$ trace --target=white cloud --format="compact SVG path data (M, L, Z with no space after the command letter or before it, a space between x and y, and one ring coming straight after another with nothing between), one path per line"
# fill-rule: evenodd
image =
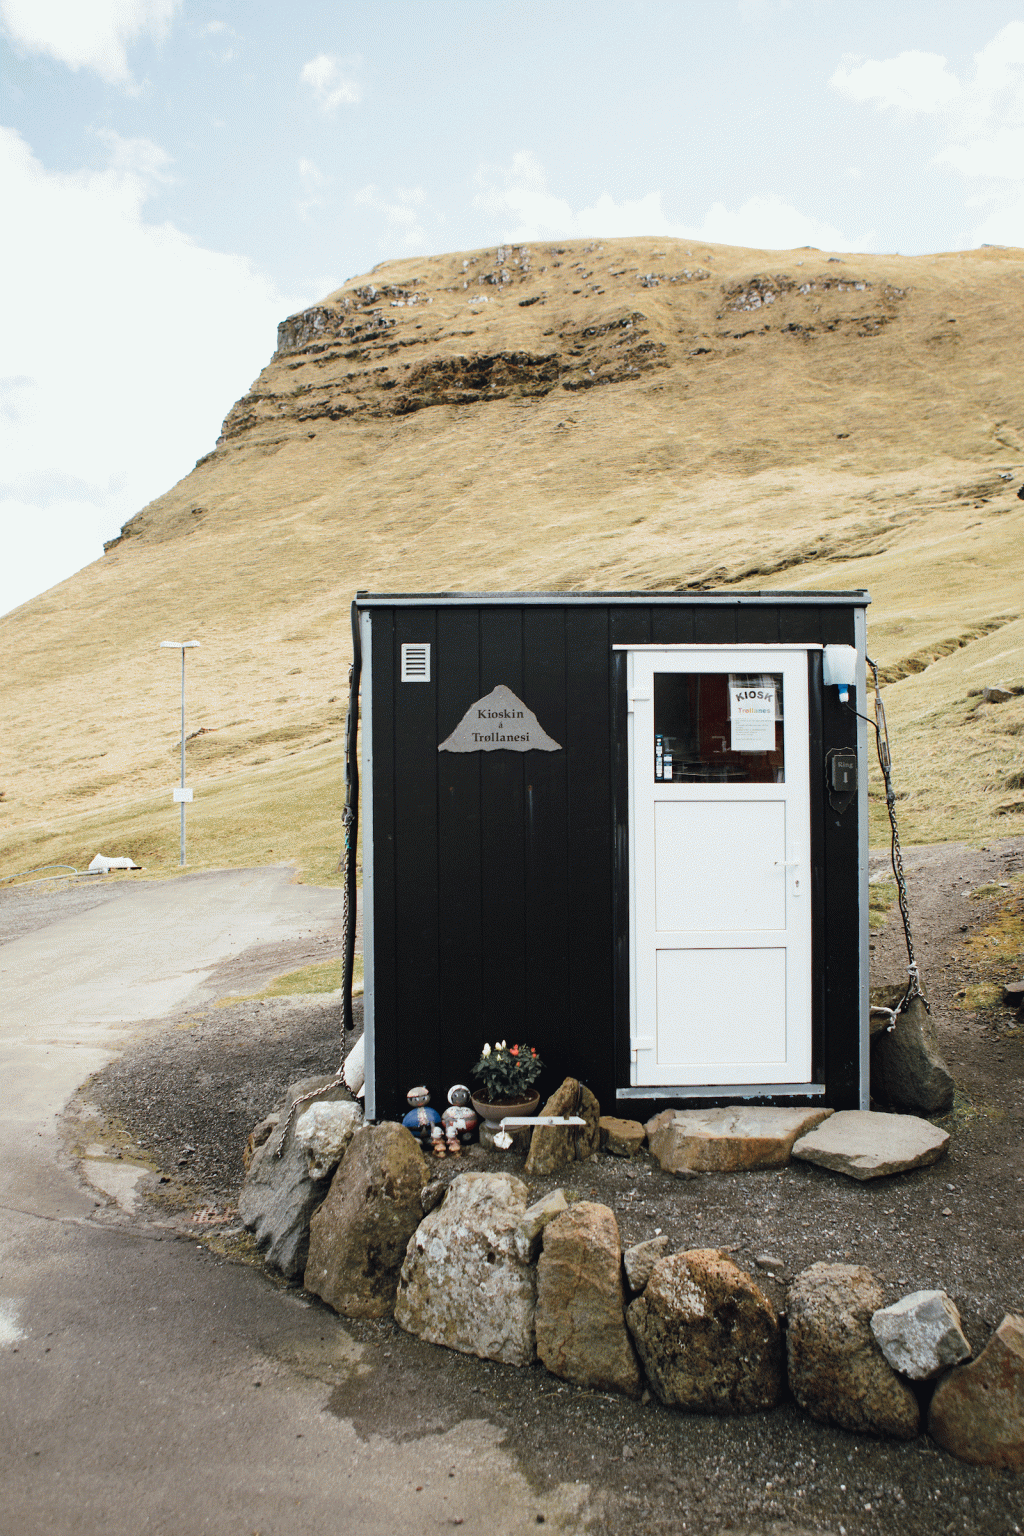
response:
M868 235L852 238L830 223L805 214L775 196L755 196L733 212L718 202L709 210L699 229L699 237L714 242L771 249L787 249L808 245L824 250L858 251L871 248Z
M940 55L915 51L908 51L888 60L869 60L849 68L840 65L829 82L837 92L856 102L873 101L879 109L891 107L910 112L933 112L947 105L961 93L960 83L946 68L946 58Z
M1021 90L1022 84L1020 66L1024 65L1024 22L1016 21L1008 24L975 56L976 76L973 89L980 96L991 100L1005 90L1015 91L1018 110L1021 106Z
M357 104L362 98L362 88L350 72L345 71L345 61L336 56L321 54L304 64L300 79L311 88L321 110L328 115L344 104Z
M967 143L951 144L934 157L933 163L950 166L966 176L1024 181L1024 125L1017 127L1003 126L987 137L975 139Z
M945 142L930 159L933 165L945 167L973 181L979 190L965 201L965 209L982 205L992 207L988 217L970 232L973 243L1024 245L1024 22L1014 21L1005 26L974 58L974 77L961 80L948 71L942 55L906 52L895 58L836 70L830 83L842 94L856 101L874 101L879 108L900 107L907 113L924 113L937 115Z
M804 214L776 196L755 196L733 211L718 201L701 219L684 222L671 219L662 206L662 193L655 190L641 197L620 202L603 192L590 206L577 210L549 190L545 170L532 151L519 151L503 173L486 167L478 173L474 206L494 219L496 238L505 241L590 237L660 236L782 249L810 243L824 249L866 249L865 239L852 241L834 226Z
M426 236L418 210L425 204L426 196L422 188L396 189L392 199L384 198L372 183L354 194L353 201L357 206L366 207L383 214L404 246L411 249L421 250L425 246Z
M949 125L950 141L935 157L933 163L948 166L967 177L1005 184L991 189L996 198L1009 198L1010 207L1024 197L1024 22L1008 24L975 58L975 79L965 88L963 106ZM1016 243L1024 243L1024 227L1016 222ZM1006 182L1017 184L1016 194L1005 187Z
M0 20L9 37L30 51L45 53L75 70L88 67L110 83L131 84L127 47L144 33L160 40L166 33L182 0L0 0Z
M273 351L276 323L297 303L277 293L268 279L240 256L206 250L169 224L147 223L146 200L170 163L156 144L107 134L108 167L65 174L46 171L15 130L0 131L0 201L19 238L0 247L0 285L10 298L4 335L6 379L0 385L0 502L5 531L5 558L0 575L0 612L53 584L102 553L102 540L115 536L121 523L179 479L214 443L223 417Z
M301 195L297 201L296 206L301 218L308 222L312 213L326 205L326 198L323 192L329 180L313 161L305 158L299 158L298 167Z

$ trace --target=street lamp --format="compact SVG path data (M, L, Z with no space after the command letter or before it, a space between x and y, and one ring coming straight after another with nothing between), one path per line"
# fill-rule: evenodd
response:
M185 803L192 800L192 790L186 788L185 753L185 649L198 647L201 642L190 640L183 642L160 642L160 648L181 649L181 787L172 791L174 800L180 803L180 865L184 867L186 860Z

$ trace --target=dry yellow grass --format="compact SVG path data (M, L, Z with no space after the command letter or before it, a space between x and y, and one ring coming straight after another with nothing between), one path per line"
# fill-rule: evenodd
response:
M471 590L709 586L870 589L869 648L892 681L886 687L905 840L996 837L1024 830L1022 701L977 707L969 691L993 680L1024 687L1024 503L1015 498L1024 462L1016 323L1024 298L1024 251L996 250L917 258L774 252L641 240L521 247L386 264L367 280L354 280L312 312L230 415L218 450L138 516L102 560L1 620L6 652L0 871L126 852L155 872L177 869L178 656L157 649L160 639L199 638L188 662L188 730L206 729L189 744L190 866L294 860L309 880L333 880L340 843L340 742L350 650L348 605L355 590Z

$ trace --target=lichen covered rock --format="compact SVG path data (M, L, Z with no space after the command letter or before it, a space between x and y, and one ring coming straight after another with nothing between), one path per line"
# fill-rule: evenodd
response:
M431 1168L412 1134L399 1124L388 1123L363 1127L353 1136L326 1198L311 1220L309 1254L304 1277L305 1289L317 1295L345 1317L383 1317L392 1313L400 1266L410 1238L422 1216L421 1191L430 1178Z
M538 1113L545 1116L580 1115L586 1122L584 1127L552 1127L538 1126L534 1128L524 1169L526 1175L532 1177L551 1174L575 1161L582 1161L597 1151L600 1145L600 1107L595 1095L585 1086L572 1077L567 1077Z
M607 1206L582 1201L560 1215L546 1227L537 1272L536 1346L539 1358L551 1373L574 1384L636 1397L640 1393L641 1375L624 1316L625 1300L619 1232L613 1212Z
M516 1240L527 1208L528 1188L520 1179L505 1174L466 1173L453 1180L442 1204L423 1219L409 1242L398 1285L394 1317L404 1330L428 1341L477 1356L517 1365L529 1365L535 1357L536 1270L520 1256Z
M774 1407L780 1396L783 1378L781 1330L772 1304L751 1278L719 1250L691 1250L661 1259L655 1266L644 1291L627 1309L627 1321L649 1382L663 1403L688 1410L720 1414L747 1413Z
M301 1106L297 1117L290 1113L297 1098L315 1094L315 1107L329 1118L335 1116L349 1128L361 1122L362 1114L338 1076L310 1078L291 1085L277 1115L261 1123L250 1140L253 1145L247 1174L238 1198L239 1219L252 1232L267 1262L289 1278L301 1276L306 1265L311 1215L324 1198L335 1163L326 1157L314 1166L324 1172L315 1176L303 1141L298 1134L296 1121L313 1106ZM275 1121L258 1145L255 1137L266 1129L270 1120Z
M871 1330L871 1318L881 1307L885 1297L870 1271L859 1265L816 1263L797 1276L787 1295L787 1348L789 1383L797 1402L814 1418L850 1430L908 1439L919 1433L919 1408L911 1388L899 1378L886 1361Z
M1024 1470L1024 1317L1008 1313L976 1361L955 1369L938 1387L931 1402L928 1421L928 1433L951 1454L973 1464L1019 1471Z

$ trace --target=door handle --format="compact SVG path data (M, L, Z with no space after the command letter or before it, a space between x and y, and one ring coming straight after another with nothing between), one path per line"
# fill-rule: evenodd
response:
M790 893L794 897L799 897L803 894L802 877L803 860L781 861L774 861L774 867L795 871L791 877Z

